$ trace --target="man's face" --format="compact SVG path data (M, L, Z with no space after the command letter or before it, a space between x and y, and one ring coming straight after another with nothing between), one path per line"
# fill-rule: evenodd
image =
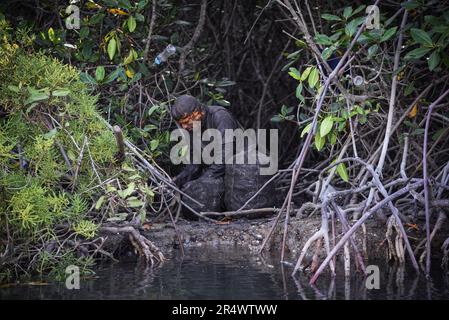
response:
M196 121L201 121L202 117L203 117L204 113L200 111L195 111L193 112L185 115L181 118L178 121L178 122L182 128L186 130L191 131L193 127L193 122Z

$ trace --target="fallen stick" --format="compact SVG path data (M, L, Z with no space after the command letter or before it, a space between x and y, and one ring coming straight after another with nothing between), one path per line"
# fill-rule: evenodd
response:
M116 125L113 126L113 131L115 136L118 149L118 154L117 152L116 158L118 162L119 163L123 162L125 158L125 148L124 139L122 131L120 127Z
M235 211L215 212L200 212L201 215L210 216L223 216L221 215L230 216L235 216L248 215L258 213L278 212L281 209L271 208L258 208L256 209L250 209L244 210L238 211L240 210Z

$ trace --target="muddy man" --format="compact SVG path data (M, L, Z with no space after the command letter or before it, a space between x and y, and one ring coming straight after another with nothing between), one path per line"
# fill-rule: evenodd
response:
M216 129L221 133L223 144L224 151L224 133L226 129L237 129L237 123L231 114L226 108L219 106L208 106L203 104L194 97L189 95L183 95L178 97L171 110L172 116L182 128L189 131L192 136L193 121L201 121L201 131L203 132L208 129ZM190 181L198 178L203 175L208 175L215 178L224 176L225 170L225 164L215 164L207 165L190 163L174 178L174 182L180 187Z

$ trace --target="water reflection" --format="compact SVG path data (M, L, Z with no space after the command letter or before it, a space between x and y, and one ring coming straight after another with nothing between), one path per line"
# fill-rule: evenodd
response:
M334 279L325 273L320 277L315 286L309 286L310 275L301 273L291 278L292 267L279 263L278 257L267 255L258 256L241 247L225 248L215 247L203 248L188 248L184 256L175 257L159 267L153 267L133 261L123 261L119 263L99 266L96 279L81 279L81 290L68 290L63 283L56 283L44 286L19 285L0 289L0 299L283 299L318 300L341 299L449 299L449 277L436 265L430 281L406 268L381 262L376 263L380 268L380 289L367 289L363 275L357 272L348 277L344 277L343 264L337 260L337 275Z

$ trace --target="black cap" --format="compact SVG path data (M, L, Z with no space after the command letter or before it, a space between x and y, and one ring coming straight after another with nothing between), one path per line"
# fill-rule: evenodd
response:
M194 97L190 95L180 95L176 100L174 104L171 109L171 113L173 118L177 120L181 118L186 115L190 114L195 111L198 110L202 110L202 107L200 102Z

